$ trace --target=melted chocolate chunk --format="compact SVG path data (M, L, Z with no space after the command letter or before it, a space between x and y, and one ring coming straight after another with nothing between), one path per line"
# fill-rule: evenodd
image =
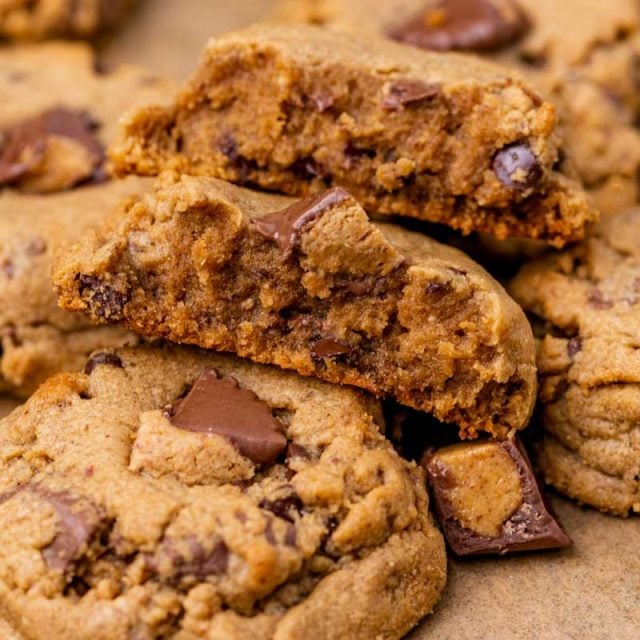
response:
M171 578L178 579L193 576L201 580L205 579L211 575L218 575L227 572L230 552L223 539L215 543L209 552L196 537L192 535L180 542L186 542L188 549L188 555L184 555L178 548L178 540L166 540L161 546L156 557L147 556L145 565L154 573L166 573L167 571L160 560L163 556L169 559L171 565L168 571Z
M118 291L111 286L101 281L98 277L85 274L78 274L76 277L80 284L80 295L84 297L87 292L91 305L93 311L100 317L114 321L122 319L124 307L129 300L129 295L125 293Z
M337 187L323 191L297 202L283 210L275 212L255 221L256 229L265 237L276 242L284 252L290 252L296 244L301 230L314 221L330 209L351 199L351 195L344 189Z
M320 359L349 354L353 351L352 347L342 341L331 338L326 338L318 341L314 344L311 350L312 357Z
M106 352L99 352L93 354L86 363L84 370L85 374L89 375L94 371L96 367L103 365L119 368L123 368L124 366L122 360L117 355Z
M232 442L239 452L257 464L272 464L286 448L287 441L282 432L282 425L273 415L271 409L250 390L240 388L233 378L220 378L213 369L204 369L185 398L173 407L170 418L171 423L178 428L199 433L220 435Z
M529 26L526 17L518 6L510 0L499 2L488 0L441 0L436 3L432 3L405 22L389 31L388 36L395 40L429 50L448 51L452 50L493 51L515 44L527 31Z
M535 186L543 176L543 170L537 158L529 146L524 143L515 143L505 147L496 153L493 160L493 169L501 183L508 187L520 190L525 190Z
M44 499L54 508L58 519L56 536L49 546L43 549L43 556L50 567L64 571L78 558L94 536L103 520L99 510L92 502L85 498L77 498L64 491L51 491L38 486L30 488L38 495Z
M571 546L572 542L559 523L551 507L548 503L533 471L529 458L521 443L517 439L503 442L496 442L494 446L501 447L509 456L519 471L523 497L522 504L502 525L500 534L496 537L488 537L461 525L457 517L456 510L446 497L453 481L443 464L439 462L432 452L428 452L421 462L426 470L435 505L436 512L449 546L457 555L462 556L565 548Z
M301 515L304 505L298 494L292 493L294 494L288 496L271 501L271 500L264 499L260 501L258 506L261 508L269 511L278 517L292 523L294 522L294 514Z
M44 159L48 138L52 136L64 137L75 141L90 153L93 168L89 175L79 177L79 181L90 179L95 171L97 173L105 158L104 148L95 135L96 124L86 112L59 107L44 112L38 116L22 121L3 131L1 137L5 142L0 147L0 185L8 185L19 181Z
M404 80L395 82L389 86L388 93L385 97L383 104L384 108L391 111L399 110L409 105L415 105L430 101L441 93L439 84L427 84L421 81L409 80Z

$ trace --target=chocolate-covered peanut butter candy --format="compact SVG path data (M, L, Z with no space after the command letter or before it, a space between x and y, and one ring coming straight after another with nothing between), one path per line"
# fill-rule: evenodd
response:
M531 329L521 310L484 270L460 252L394 225L372 223L358 202L345 189L333 188L300 200L246 190L214 178L181 176L169 172L158 181L155 195L128 201L120 225L103 235L90 236L81 246L61 255L55 276L63 307L84 312L99 322L119 322L140 334L234 353L254 361L274 364L335 383L354 385L435 415L444 422L457 424L467 436L474 437L480 429L501 437L527 424L535 398L534 344ZM127 301L105 313L105 288Z
M381 409L377 400L352 388L336 386L230 356L190 348L149 346L102 351L85 373L58 375L48 380L25 405L0 422L0 584L2 615L25 640L157 639L179 637L272 640L326 640L332 638L400 640L424 616L431 612L446 582L445 542L430 517L423 471L400 457L382 434ZM288 444L289 455L255 456L275 441L278 450Z
M422 462L426 470L437 514L448 544L456 554L462 556L562 548L570 546L571 542L546 501L522 444L516 440L456 444L426 453Z
M370 212L385 215L402 215L448 225L465 233L481 230L502 239L514 236L536 238L557 246L580 239L596 215L580 186L561 166L562 147L554 107L516 73L476 58L418 50L364 34L299 25L294 27L258 26L210 41L191 80L178 94L172 106L140 109L125 120L123 141L111 150L116 172L121 174L156 175L164 170L216 177L243 185L249 184L295 196L305 196L328 187L344 187ZM488 40L499 38L491 25ZM478 35L472 24L468 32Z

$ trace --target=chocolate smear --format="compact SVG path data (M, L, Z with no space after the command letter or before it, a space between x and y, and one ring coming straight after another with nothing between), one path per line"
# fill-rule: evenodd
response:
M351 195L344 188L336 187L315 194L298 202L282 210L271 213L264 217L255 221L256 228L261 235L276 242L283 251L290 252L296 244L301 230L314 221L330 209L351 199Z
M441 0L437 2L430 2L427 7L389 31L388 36L394 40L429 50L444 51L458 50L475 51L495 51L513 45L525 35L529 27L526 17L516 3L511 0Z
M219 435L226 438L237 448L239 452L257 464L272 464L286 448L287 441L282 432L282 425L273 415L270 407L250 390L240 388L236 380L230 377L219 378L214 369L204 369L187 395L171 412L170 421L176 427L198 433Z

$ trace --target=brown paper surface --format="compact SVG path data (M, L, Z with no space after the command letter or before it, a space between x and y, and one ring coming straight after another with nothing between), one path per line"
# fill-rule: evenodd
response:
M591 510L584 510L560 498L555 498L554 503L575 545L571 550L522 556L461 561L451 560L449 581L443 597L432 616L424 621L410 636L411 640L565 640L640 640L640 519L623 520L604 516ZM266 0L146 0L121 31L104 44L103 53L108 62L132 62L146 65L156 72L182 79L194 68L203 45L210 36L241 27L266 16L271 2Z

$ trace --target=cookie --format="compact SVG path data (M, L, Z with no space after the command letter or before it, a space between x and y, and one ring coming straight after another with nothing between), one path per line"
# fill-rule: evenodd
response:
M5 462L0 471L0 608L25 640L76 640L128 638L291 639L398 639L432 609L445 583L446 559L442 537L430 518L423 474L417 465L402 460L381 434L382 420L379 404L365 394L222 355L184 348L138 348L96 352L88 362L84 374L59 374L42 386L24 407L2 421L0 451Z
M0 103L0 190L8 188L24 191L43 193L69 189L77 185L104 181L107 177L105 148L116 136L118 119L124 110L146 102L162 100L171 93L172 84L139 68L122 66L106 73L98 71L95 57L88 45L77 43L49 43L0 49L0 94L5 97Z
M154 175L165 169L215 177L300 196L328 187L346 187L369 212L403 215L449 225L464 232L485 231L503 239L514 235L541 239L558 246L581 238L595 215L582 190L560 158L562 147L557 130L554 108L511 71L477 59L418 51L383 40L306 26L259 26L209 42L196 72L170 108L144 108L134 113L124 122L124 139L111 153L117 172Z
M134 338L120 329L93 327L86 319L64 312L57 307L50 274L53 255L61 244L75 241L93 226L104 222L121 200L145 188L145 180L135 178L120 182L110 181L106 169L104 148L117 132L117 120L123 110L146 100L157 100L169 93L170 83L134 67L120 67L107 74L96 71L95 56L86 44L51 43L0 49L0 91L4 98L0 103L0 392L26 397L50 375L62 370L77 370L92 351L101 346L118 346Z
M488 441L456 444L427 452L422 461L426 471L438 518L450 548L459 556L464 556L568 548L572 543L556 518L539 485L524 447L518 439L500 442Z
M640 208L610 216L600 222L591 238L572 249L526 265L512 283L510 289L517 301L539 321L540 340L538 358L543 423L548 435L543 444L539 461L547 481L566 494L603 511L623 516L640 508Z
M140 334L235 353L255 361L274 364L336 383L355 385L437 415L446 422L456 423L469 437L484 429L501 437L527 424L535 397L535 352L530 326L523 314L498 283L462 253L394 225L372 223L355 199L341 187L324 191L301 201L247 190L213 178L179 176L169 173L160 178L154 195L136 200L123 210L117 229L88 237L79 246L60 255L54 272L62 306L86 313L96 322L118 322Z
M0 38L16 40L39 40L51 38L92 38L98 33L113 26L122 19L129 7L133 4L132 0L0 0Z
M363 32L372 37L385 37L409 45L436 51L462 51L483 55L522 71L559 105L566 151L601 210L610 213L635 203L638 197L637 173L640 168L640 135L634 125L637 119L640 96L637 68L640 54L640 7L635 0L621 0L612 4L594 0L409 0L281 0L273 17L280 21L319 24L332 29Z

